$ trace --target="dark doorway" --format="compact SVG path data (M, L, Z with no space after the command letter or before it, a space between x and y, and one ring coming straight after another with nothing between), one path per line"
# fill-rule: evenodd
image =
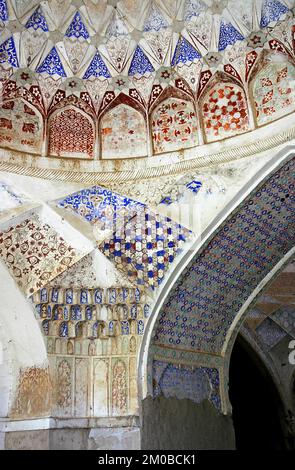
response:
M281 424L282 408L281 402L275 387L267 371L255 353L240 336L238 338L232 352L230 367L229 382L229 395L233 410L233 419L236 437L236 446L238 450L250 449L269 450L287 450L288 445L284 438L284 435Z

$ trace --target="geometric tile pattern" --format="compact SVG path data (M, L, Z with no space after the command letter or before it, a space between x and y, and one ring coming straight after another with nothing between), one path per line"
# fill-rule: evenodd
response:
M63 51L66 43L61 41L68 38L84 41L89 41L95 33L93 27L98 35L108 41L107 46L111 46L114 38L126 38L133 43L132 47L134 54L128 75L143 74L154 70L149 57L154 57L163 52L158 50L159 41L154 41L152 50L147 50L142 43L142 35L148 34L162 36L171 31L174 36L179 35L178 22L173 21L177 14L177 20L183 21L181 32L182 36L170 54L170 65L194 61L201 53L206 56L206 52L210 47L210 36L216 38L214 47L215 52L224 50L229 46L244 39L244 32L253 30L256 24L254 20L261 16L261 27L266 28L270 23L277 22L289 11L288 7L278 0L251 0L252 9L246 8L243 0L236 0L232 9L227 0L223 0L224 5L217 5L217 11L215 2L205 2L201 0L188 0L181 2L183 6L176 9L175 2L147 0L145 2L124 0L117 6L104 1L97 7L92 7L94 2L88 1L83 4L82 0L69 0L64 4L59 1L48 0L43 2L37 2L32 0L18 1L14 10L21 27L51 35L50 39L54 49L58 43ZM89 59L93 62L92 73L86 73L85 78L92 76L102 76L106 78L110 76L97 48L99 41L94 37L92 50ZM8 20L8 12L6 0L0 0L0 18L3 22ZM52 65L47 64L39 70L52 74ZM57 31L48 31L49 17L51 24L57 25ZM25 36L21 36L21 49L26 46ZM55 67L58 74L63 76L61 67ZM226 20L222 10L227 6ZM200 53L194 49L197 43L200 47ZM99 61L103 64L101 69L94 71L95 67L100 68ZM40 40L40 53L44 43ZM14 67L18 67L18 61L15 61ZM31 16L27 17L27 13L32 11ZM133 56L130 50L129 59ZM130 64L130 59L125 65L129 64L126 73ZM131 21L126 21L129 16Z
M143 210L135 213L133 217L124 225L118 228L113 234L113 236L103 241L99 248L110 260L114 262L118 270L128 274L131 280L140 285L145 285L154 288L158 286L163 280L165 272L173 262L175 257L180 251L185 241L189 239L191 235L191 231L174 222L169 218L153 213L146 208Z
M204 127L206 134L207 141L209 142L245 132L250 129L249 128L247 104L244 93L240 87L234 85L224 84L221 83L210 89L208 94L203 98L203 108Z
M277 324L270 319L271 318L267 318L257 327L256 332L260 338L267 347L268 348L272 348L282 339L286 336L286 332Z
M218 232L202 251L192 260L176 282L162 308L154 332L153 343L157 346L169 347L175 349L200 351L219 354L223 346L226 335L237 313L257 285L290 249L294 246L295 238L294 202L295 196L294 188L295 158L282 167L256 190L223 225Z
M19 286L28 296L42 287L53 278L64 271L81 258L82 253L78 252L61 237L55 230L46 223L42 222L38 215L34 215L18 224L10 227L6 230L0 233L0 255L6 265Z
M50 120L49 130L48 145L50 155L65 156L74 156L78 158L93 158L94 144L95 137L94 132L93 123L83 114L74 109L67 109L56 115Z

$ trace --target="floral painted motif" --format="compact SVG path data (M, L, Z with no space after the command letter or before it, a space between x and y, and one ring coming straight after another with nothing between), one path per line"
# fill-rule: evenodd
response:
M198 135L196 117L194 107L191 102L175 98L169 98L156 107L152 114L152 134L154 145L154 149L155 153L159 153L188 148L198 144Z
M257 120L259 125L265 124L281 117L293 111L295 107L295 67L289 63L273 63L266 66L259 72L254 81L253 86L253 96L255 103Z
M100 128L101 130L101 144L102 158L116 158L142 156L147 155L147 132L146 123L143 115L131 107L124 104L120 104L105 115L102 119Z
M41 151L41 142L43 138L43 123L36 110L23 101L19 99L12 101L7 101L3 103L0 109L0 145L14 149L18 149L20 148L29 152L38 153Z
M47 224L42 222L38 215L36 215L15 226L12 226L5 231L0 233L0 255L21 289L28 294L31 294L46 284L53 278L65 270L81 257L72 246L71 246L51 227Z

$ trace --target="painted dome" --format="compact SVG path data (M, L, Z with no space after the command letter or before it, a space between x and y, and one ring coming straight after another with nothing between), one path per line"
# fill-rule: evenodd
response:
M240 135L254 133L252 141L258 141L258 129L290 113L294 110L295 75L294 58L294 0L250 0L246 2L233 0L124 0L120 1L90 0L50 0L41 2L25 0L0 0L0 87L2 98L0 110L0 140L2 169L16 169L12 166L49 169L53 171L91 172L132 170L187 160L205 152L218 153L214 143L234 137L236 149L244 143Z

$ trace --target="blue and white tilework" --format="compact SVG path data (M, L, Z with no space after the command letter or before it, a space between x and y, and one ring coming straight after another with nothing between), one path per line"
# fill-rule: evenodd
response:
M147 57L139 46L137 46L132 59L128 74L129 76L133 76L137 74L142 75L146 73L151 72L150 73L154 71L154 69L151 63Z
M235 44L236 42L240 40L240 41L244 39L242 35L231 23L227 23L223 20L222 20L220 25L220 29L219 42L218 50L221 51L226 50L227 46Z
M99 53L97 52L92 60L83 77L83 79L88 79L92 77L99 77L110 78L111 76L106 66Z
M295 240L294 219L294 180L295 160L293 159L271 177L242 204L235 214L231 216L204 249L194 258L183 272L167 298L155 327L154 344L160 346L220 354L226 337L235 317L248 297L269 272L294 245Z
M7 21L8 19L8 12L6 0L0 0L0 19L3 21Z
M169 364L156 360L153 363L153 393L154 397L162 395L166 397L175 397L179 399L189 399L197 403L199 403L207 399L211 401L219 411L221 408L221 404L219 392L219 371L215 368L209 368L201 367L191 368L188 366L177 366L173 364Z
M289 11L287 7L277 0L264 0L262 7L261 20L260 24L262 28L266 27L270 24L269 23L278 21L282 15L287 13Z
M176 66L180 63L192 62L196 59L200 59L201 57L200 53L184 38L181 36L179 39L177 44L175 50L172 60L172 66Z
M140 285L145 285L153 288L159 285L163 280L166 271L182 248L183 244L191 237L192 232L184 227L168 218L152 212L146 208L144 211L137 212L126 224L113 233L113 236L104 240L99 247L102 251L110 260L114 262L116 267L129 276L132 281Z
M58 207L73 211L88 222L95 224L99 224L100 229L105 229L116 228L116 225L121 225L125 219L129 220L136 212L143 211L146 206L143 204L128 197L122 196L107 189L99 186L94 186L94 187L77 192L66 197L58 202Z
M66 37L79 39L80 38L87 39L89 38L89 34L87 29L82 20L80 13L77 11L65 34Z
M66 75L65 71L57 51L55 47L53 47L45 59L36 70L39 73L45 72L49 74L50 75L57 75L61 77L66 77Z
M45 32L48 32L49 30L45 16L43 15L41 7L38 7L31 16L28 20L25 26L27 29L31 28L35 30L36 31L39 29Z
M207 7L202 0L186 0L184 9L184 13L183 17L185 21L190 21L197 17L207 9Z
M153 3L150 10L149 14L144 24L144 31L148 32L149 31L158 31L161 29L168 27L168 23L154 3Z
M202 186L202 183L194 180L186 184L186 188L193 192L193 193L197 194Z
M0 45L0 64L5 63L7 63L11 65L16 68L19 67L19 64L15 46L14 40L12 36L9 38Z

